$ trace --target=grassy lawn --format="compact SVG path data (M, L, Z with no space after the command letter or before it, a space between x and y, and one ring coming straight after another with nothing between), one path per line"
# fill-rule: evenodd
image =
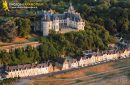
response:
M76 82L74 83L79 83L83 81L79 79L78 79L74 81Z
M97 74L97 72L86 72L86 76L87 75Z
M1 44L0 47L5 46L7 45Z
M121 60L117 62L114 62L112 66L115 68L118 68L123 67L129 65L130 65L130 59L124 59L126 60Z
M40 37L41 36L33 34L29 36L31 37L28 38L28 41L33 42L34 41L38 41Z
M31 35L33 36L29 35L31 36L27 39L26 38L22 38L16 37L14 41L10 43L8 43L0 42L0 47L5 46L16 44L21 44L29 42L33 42L38 41L39 37L37 36Z
M29 38L23 38L17 37L14 39L15 40L10 43L8 43L2 42L0 40L0 47L5 46L12 44L20 44L28 42L31 42L38 41L39 37L38 35L32 34L27 37Z

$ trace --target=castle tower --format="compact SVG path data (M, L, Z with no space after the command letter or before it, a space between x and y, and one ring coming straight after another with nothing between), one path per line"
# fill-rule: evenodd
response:
M59 18L56 16L54 16L53 19L53 30L57 32L59 31Z
M44 12L44 15L41 19L41 29L43 33L43 36L48 36L50 28L51 30L52 28L52 22L50 17L49 14Z
M75 10L73 6L72 7L72 3L70 3L70 6L68 10L68 13L75 13Z

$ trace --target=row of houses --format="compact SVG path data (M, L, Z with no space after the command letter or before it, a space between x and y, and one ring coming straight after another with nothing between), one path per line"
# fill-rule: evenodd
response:
M104 51L99 53L99 52L94 53L90 55L78 57L76 58L69 57L63 58L57 58L57 61L53 62L47 62L39 64L27 64L23 65L11 66L6 66L4 71L4 76L5 78L22 77L36 76L37 75L45 74L53 72L57 72L58 71L71 69L76 68L92 65L96 63L103 62L103 61L116 60L122 58L129 57L130 55L130 48L125 48L127 49L117 50L110 50Z

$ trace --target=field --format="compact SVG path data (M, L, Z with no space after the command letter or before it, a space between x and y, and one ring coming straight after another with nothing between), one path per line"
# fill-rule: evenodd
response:
M33 35L29 35L27 38L23 38L17 37L15 38L14 41L8 43L4 42L1 42L0 40L0 47L5 46L11 45L14 44L21 43L30 42L37 41L39 36L38 36L34 34L31 34Z
M33 81L25 84L26 85L33 85L31 84L36 85L87 85L85 84L90 85L105 85L107 82L107 85L129 85L130 83L129 77L128 76L130 69L130 67L124 68L121 67L125 67L129 65L130 65L130 59L124 59L126 60L121 60L117 62L112 62L104 64L91 67L80 69L82 70L78 70L70 72L69 72L62 74L53 76L45 77L35 79L31 80ZM96 75L98 76L89 76L91 75ZM101 75L97 75L99 74L101 74Z

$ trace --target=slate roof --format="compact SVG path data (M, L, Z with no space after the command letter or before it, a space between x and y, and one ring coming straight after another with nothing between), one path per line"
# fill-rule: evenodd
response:
M10 66L6 66L6 69L4 70L8 71L12 71L20 69L24 70L25 69L38 68L39 68L43 67L41 68L48 67L48 63L42 63L40 64L26 64L22 65Z
M80 22L78 21L82 21L82 19L80 15L80 14L75 12L73 7L71 7L73 6L69 7L68 12L64 12L63 14L52 14L54 13L44 11L43 13L43 11L39 12L38 11L38 16L43 18L41 19L44 21L48 21L52 20L50 21L57 20L63 20L68 18L73 21ZM71 11L73 12L70 12Z

